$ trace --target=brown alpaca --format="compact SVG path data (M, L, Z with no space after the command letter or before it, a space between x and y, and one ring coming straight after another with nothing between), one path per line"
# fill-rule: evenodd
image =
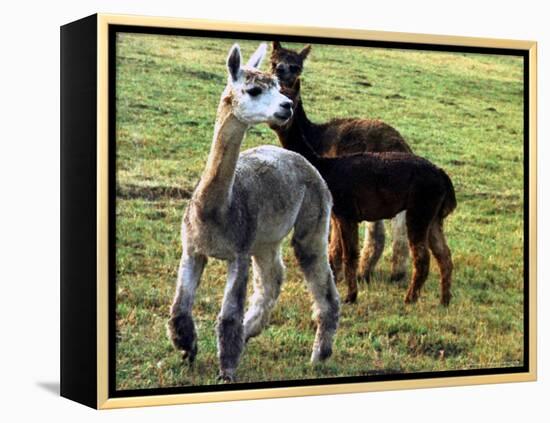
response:
M335 119L323 124L317 124L307 121L307 130L304 134L317 155L324 157L335 157L357 153L370 152L382 152L391 151L412 153L411 149L397 130L379 120L365 119ZM273 42L273 49L271 57L272 72L276 74L283 88L292 88L295 82L301 74L304 62L312 48L308 45L298 52L283 48L279 42ZM359 264L359 275L368 282L373 270L383 251L385 240L384 226L382 221L367 222L364 245ZM393 233L393 250L391 280L401 280L406 274L408 251L405 220L404 215L399 215L392 221ZM330 239L330 258L336 278L341 269L343 253L341 240L333 224ZM355 278L356 270L350 271L357 259L352 256L349 263L344 260L346 278Z
M415 302L429 272L429 248L437 260L441 277L441 304L448 305L451 297L450 289L453 264L450 252L443 233L443 219L456 208L454 186L445 172L425 159L404 152L363 153L333 158L318 157L309 141L317 138L311 134L312 129L303 109L299 94L299 78L292 89L282 89L283 94L294 101L294 113L290 121L276 129L283 147L301 154L314 165L326 182L333 197L333 227L341 242L348 292L345 302L355 302L358 292L354 269L356 262L358 246L358 224L363 221L374 221L391 218L406 210L406 226L410 249L412 253L414 269L405 302Z

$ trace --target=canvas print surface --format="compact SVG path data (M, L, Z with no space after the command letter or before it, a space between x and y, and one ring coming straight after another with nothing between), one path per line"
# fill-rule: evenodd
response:
M524 363L524 60L521 56L356 46L265 40L256 40L120 32L116 34L115 225L115 388L120 391L159 388L215 386L221 383L266 383L288 381L367 380L371 377L522 367ZM235 151L241 153L240 164L231 163Z

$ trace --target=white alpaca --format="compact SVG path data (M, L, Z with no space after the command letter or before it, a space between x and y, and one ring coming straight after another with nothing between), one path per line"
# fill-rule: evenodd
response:
M233 381L245 340L258 334L266 324L280 291L283 275L280 247L283 238L294 228L292 244L313 298L317 330L311 358L313 362L328 358L332 352L332 340L338 324L339 299L327 258L327 242L330 212L332 205L331 196L321 176L302 156L277 147L264 146L238 153L248 126L264 122L281 124L290 118L292 102L280 93L277 78L256 69L267 52L263 43L245 66L241 68L241 55L238 45L233 46L227 59L228 81L219 104L211 149L203 174L185 212L182 227L183 250L168 330L175 346L192 362L197 352L196 331L192 316L194 297L208 256L226 260L228 264L228 276L217 328L220 377L223 381ZM252 258L255 290L248 312L244 316L244 309L250 257Z

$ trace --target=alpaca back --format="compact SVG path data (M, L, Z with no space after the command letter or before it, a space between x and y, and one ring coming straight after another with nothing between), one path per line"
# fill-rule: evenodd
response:
M334 157L358 153L373 152L388 152L392 151L399 152L412 153L411 149L397 130L381 121L372 119L355 119L348 118L344 119L334 119L317 127L317 136L319 140L320 151L317 153L324 157Z
M453 184L447 174L441 169L425 159L411 154L391 152L367 153L321 159L319 169L334 197L334 212L338 215L358 221L366 220L371 221L393 217L398 213L411 207L411 202L420 201L424 197L431 197L441 194L445 199L441 211L441 217L447 216L456 206Z
M204 216L199 214L196 207L187 208L184 220L184 237L202 254L223 259L230 259L237 253L251 253L265 245L280 242L294 227L298 218L311 220L312 224L328 215L332 206L332 198L326 184L316 169L300 155L278 147L270 146L263 146L247 150L240 154L235 171L235 178L226 219L219 219L215 216Z
M326 184L317 170L304 158L300 155L278 147L270 146L262 146L245 151L241 154L237 167L234 191L236 195L246 192L246 201L241 203L247 210L251 225L255 225L254 245L278 241L288 234L295 224L299 213L307 218L316 219L332 207L332 199ZM304 214L304 208L310 211Z

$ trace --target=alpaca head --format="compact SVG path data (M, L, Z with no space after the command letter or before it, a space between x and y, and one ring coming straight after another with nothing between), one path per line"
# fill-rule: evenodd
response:
M300 76L303 69L304 62L308 55L311 49L311 45L306 45L299 53L282 47L279 41L274 41L271 57L271 67L272 73L276 74L282 86L287 87L291 87L299 76Z
M227 58L228 84L224 93L224 98L231 103L232 111L236 118L246 124L251 125L266 122L272 124L281 124L287 121L292 115L292 102L280 92L280 87L276 77L258 69L266 53L267 47L263 42L243 67L240 47L236 43L231 49Z

